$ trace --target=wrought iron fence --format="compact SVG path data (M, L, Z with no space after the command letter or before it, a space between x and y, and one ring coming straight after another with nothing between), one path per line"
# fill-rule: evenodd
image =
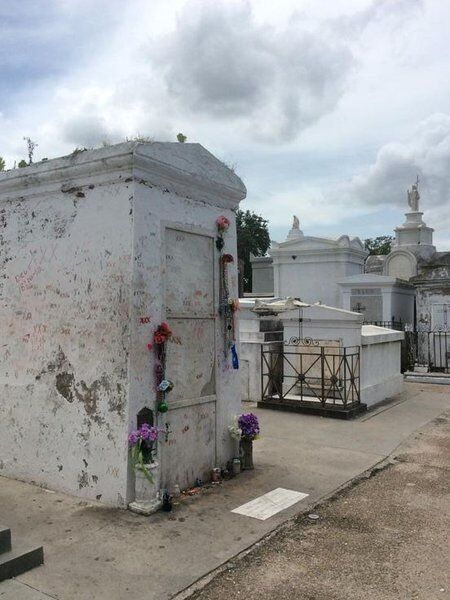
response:
M261 402L310 405L314 404L318 407L326 408L345 409L360 404L360 347L336 347L319 345L309 340L301 340L295 339L293 344L275 343L263 345L261 351L261 383L262 395Z
M450 332L436 331L428 333L428 349L430 370L435 371L449 373L450 371Z
M402 372L409 371L413 371L416 365L426 367L432 372L439 372L450 373L450 332L440 331L405 331L405 338L402 347Z
M404 338L401 343L401 372L403 373L407 371L413 371L414 367L417 362L418 352L418 337L416 331L404 331Z

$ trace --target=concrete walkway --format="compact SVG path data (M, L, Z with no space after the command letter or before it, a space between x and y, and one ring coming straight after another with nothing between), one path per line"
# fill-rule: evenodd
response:
M354 421L340 421L296 414L258 410L264 438L255 443L255 470L193 498L185 500L171 513L159 513L148 518L84 502L62 494L48 492L27 484L0 478L0 522L8 525L16 536L44 546L45 565L23 575L13 582L0 584L0 600L42 600L47 597L63 600L107 600L170 598L210 571L253 544L284 521L311 505L386 457L415 431L450 407L450 391L448 386L408 384L405 392L391 403ZM277 487L281 487L309 494L306 499L264 521L232 513L231 510Z
M450 410L421 429L396 452L396 459L385 461L386 468L375 470L375 476L363 479L320 504L316 510L320 519L313 521L303 514L234 563L232 568L227 568L193 596L192 600L217 600L240 598L247 600L400 600L442 600L450 598L450 547L448 535L450 520Z

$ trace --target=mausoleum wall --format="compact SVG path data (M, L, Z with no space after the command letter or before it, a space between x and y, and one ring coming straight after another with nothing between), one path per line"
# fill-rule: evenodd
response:
M153 422L167 432L158 443L157 483L171 491L176 482L181 488L193 485L197 478L208 479L214 466L223 466L237 451L227 429L240 410L239 371L234 369L230 347L233 340L238 348L237 319L225 320L219 308L224 299L238 298L235 211L246 190L235 174L198 144L136 144L130 143L72 155L0 175L0 237L1 253L0 292L0 473L117 506L126 506L134 497L134 475L127 444L129 431L136 428L138 412L144 407L153 413ZM156 328L165 320L174 332L168 344L165 376L174 384L167 398L168 412L159 412L155 380L155 351L150 345ZM218 217L227 217L230 226L223 234L223 249L218 243Z
M329 306L341 307L340 289L337 282L345 277L362 273L363 267L363 260L354 260L352 255L335 250L321 256L319 252L310 259L300 255L294 258L295 254L281 259L274 259L274 275L275 297L297 297L308 303L320 302Z
M222 207L220 196L198 200L198 190L187 182L174 192L172 187L152 187L152 175L136 168L135 209L132 335L129 427L133 428L136 413L144 406L156 407L156 396L154 385L154 355L146 350L150 332L162 321L167 321L174 334L168 343L166 376L175 386L167 397L169 410L158 423L167 425L170 432L167 442L160 443L161 477L162 487L170 489L177 483L182 489L194 485L196 478L207 480L213 467L223 465L236 454L235 443L227 432L235 415L240 414L240 370L233 370L229 348L225 353L224 323L218 312L219 300L219 267L220 253L216 247L217 218L223 214L230 220L230 226L223 236L225 245L222 252L234 256L234 262L228 266L228 287L231 298L238 298L236 229L234 208L238 202L225 199ZM219 177L219 173L209 172L212 178Z
M82 163L83 155L57 160L4 174L0 178L1 252L0 359L0 475L10 476L112 504L124 505L126 500L128 405L128 357L130 349L130 292L132 284L132 235L133 185L131 179L131 158L110 156L104 151L103 161Z

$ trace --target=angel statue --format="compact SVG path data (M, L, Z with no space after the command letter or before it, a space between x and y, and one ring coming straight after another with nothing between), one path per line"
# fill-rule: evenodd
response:
M407 190L408 205L414 213L419 211L419 205L420 195L418 189L419 182L419 178L417 175L417 179L415 184L413 184L411 190Z
M300 226L298 217L295 214L293 217L293 224L292 229L294 229L299 230Z

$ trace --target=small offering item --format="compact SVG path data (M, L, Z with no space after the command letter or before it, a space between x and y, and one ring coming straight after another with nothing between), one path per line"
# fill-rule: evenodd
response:
M163 496L162 510L168 512L172 511L173 506L172 502L172 498L169 494L167 490L165 490Z
M212 481L213 483L217 483L220 482L221 478L221 469L219 468L214 468L212 471Z
M253 441L259 438L260 431L259 422L257 416L252 413L247 413L236 416L234 425L229 426L230 435L235 439L239 440L240 457L242 470L250 470L254 468L253 461Z
M233 464L233 474L236 475L240 473L241 471L241 460L238 458L234 458L233 461L232 466Z

